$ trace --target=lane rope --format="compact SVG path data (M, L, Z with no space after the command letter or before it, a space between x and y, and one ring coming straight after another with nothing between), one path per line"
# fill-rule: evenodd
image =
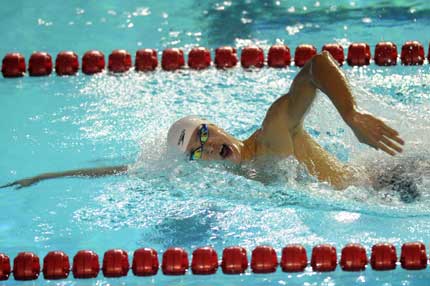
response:
M327 44L322 47L322 51L328 51L341 66L346 62L349 66L366 66L373 62L379 66L395 66L399 60L402 65L424 65L425 59L424 46L418 41L407 41L402 45L400 55L398 53L396 44L392 42L379 42L375 47L373 61L371 55L370 46L366 43L350 43L345 60L344 48L339 44ZM317 53L316 47L309 44L303 44L296 47L293 59L291 55L290 49L287 45L275 44L268 50L266 59L262 48L254 45L248 46L241 49L240 64L243 68L261 68L266 65L273 68L285 68L291 65L303 67L307 61ZM29 76L46 76L51 74L54 68L51 55L46 52L34 52L30 57L27 68L25 57L17 52L5 54L2 63L2 73L4 77L23 77L27 71ZM213 65L220 69L226 69L236 67L239 61L236 48L224 46L216 48L214 52L214 61L212 62L211 53L208 48L200 47L192 48L188 54L187 68L197 70L206 69ZM58 76L75 75L80 69L78 55L72 51L63 51L58 53L55 62L55 71ZM81 69L84 74L90 75L102 72L106 69L105 56L101 51L91 50L85 53L81 59L82 65ZM113 50L108 57L107 70L112 73L123 73L132 69L133 65L130 53L125 50ZM134 70L140 72L155 71L159 65L157 51L153 49L143 49L136 51L135 55ZM161 70L172 71L185 68L185 59L183 50L178 48L167 48L161 52ZM427 58L430 63L430 43Z
M274 273L279 266L283 272L302 272L309 266L313 272L330 272L335 270L338 264L343 271L364 271L369 265L374 271L393 270L399 265L405 270L421 270L427 268L428 260L424 243L420 242L406 242L401 247L401 256L397 257L395 245L388 243L379 243L372 246L370 259L368 257L365 249L362 245L355 243L348 244L342 248L339 262L336 248L329 244L320 244L313 247L309 262L305 247L299 244L291 244L283 247L280 261L275 250L272 246L258 246L252 250L250 263L248 259L247 250L239 246L234 246L223 249L221 261L218 259L218 255L214 248L209 246L197 248L193 251L190 264L188 253L181 247L172 247L163 252L160 266L157 251L151 248L141 248L134 251L131 266L130 265L127 251L120 249L112 249L105 252L103 257L102 266L100 267L98 254L90 250L80 250L74 255L71 268L68 255L62 251L51 251L43 258L43 268L41 269L40 258L33 252L21 252L14 258L12 269L9 257L5 254L0 253L0 280L7 280L12 274L15 280L36 280L42 272L43 278L52 280L68 278L71 271L74 278L96 278L101 271L104 277L122 277L127 276L130 268L135 276L152 276L157 274L159 270L165 275L183 275L190 271L192 274L205 275L215 274L220 267L224 274L242 274L249 270L254 273Z

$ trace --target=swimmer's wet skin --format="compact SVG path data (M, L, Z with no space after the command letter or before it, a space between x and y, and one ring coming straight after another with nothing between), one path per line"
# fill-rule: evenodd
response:
M335 189L343 189L357 182L354 178L366 176L365 172L351 168L343 164L319 145L305 130L303 124L306 115L315 99L317 90L320 90L327 95L338 111L344 121L353 131L359 141L371 147L385 152L390 155L402 152L403 140L399 137L399 133L371 114L358 110L346 78L335 61L328 52L323 52L311 59L300 71L295 77L288 93L276 100L270 107L262 123L262 127L254 132L248 139L241 141L230 135L222 129L204 119L193 116L183 118L174 123L168 133L168 142L169 150L186 156L191 159L214 160L228 160L237 164L263 156L271 156L284 157L293 156L306 167L309 173L322 181L329 182ZM87 169L45 174L13 182L2 187L14 186L24 187L45 179L72 176L84 176L93 177L126 173L127 169L126 165L114 167Z

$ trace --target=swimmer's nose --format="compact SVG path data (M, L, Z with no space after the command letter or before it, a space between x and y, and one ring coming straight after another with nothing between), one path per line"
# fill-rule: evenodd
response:
M209 154L213 154L214 150L213 146L209 144L206 144L208 145L204 147L204 150Z

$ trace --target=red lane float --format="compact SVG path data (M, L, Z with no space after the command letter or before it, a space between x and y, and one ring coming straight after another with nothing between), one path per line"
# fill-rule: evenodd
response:
M162 272L166 275L184 275L190 266L193 274L215 274L218 268L218 257L216 251L211 247L200 247L193 252L191 265L189 265L187 252L181 248L169 248L163 253ZM7 255L0 253L0 280L7 280L12 272L15 280L34 280L38 278L40 273L39 257L35 254L30 252L21 252L14 258L12 271L10 261ZM68 257L63 251L51 251L43 259L43 275L45 279L66 279L71 271ZM409 270L425 269L428 263L425 245L421 242L411 242L402 244L400 262L403 268ZM90 250L81 250L74 256L72 271L75 278L96 278L100 270L98 255ZM129 265L127 251L119 249L105 251L102 268L104 277L121 277L128 275ZM155 275L158 271L159 266L157 252L150 248L141 248L134 252L132 269L135 276L148 276ZM250 267L254 273L269 273L276 272L278 264L276 252L271 246L257 246L252 252ZM343 248L339 264L344 271L364 271L368 262L365 248L361 245L352 243L347 245ZM395 245L387 243L380 243L372 246L370 263L373 270L391 270L396 268L397 258ZM224 274L240 274L245 272L248 266L246 249L239 246L224 248L221 266ZM305 247L293 244L283 248L280 266L284 272L293 272L304 271L308 263ZM337 265L336 247L326 244L314 246L312 250L311 264L313 271L325 272L335 270Z
M105 66L105 60L104 55L102 52L95 50L90 50L85 53L82 59L82 72L85 74L90 75L102 72L104 70Z
M20 77L24 75L26 70L26 64L24 56L18 53L7 53L3 59L2 64L2 73L4 77ZM419 41L408 41L402 47L400 57L402 65L423 65L425 57L424 48ZM396 43L388 42L378 42L375 48L374 61L377 66L389 66L396 65L398 55ZM29 76L46 76L52 72L52 57L46 52L35 52L31 55L28 65ZM371 57L370 46L365 43L352 43L348 48L347 63L351 66L358 66L369 65ZM75 75L79 68L79 61L75 52L60 52L56 57L55 68L58 75ZM91 50L86 52L82 58L82 73L90 75L102 72L105 67L104 55L101 51ZM276 44L269 49L267 63L269 67L280 68L285 67L291 64L291 55L288 46L281 44ZM114 73L121 73L127 71L131 68L131 56L126 50L114 50L108 57L108 70ZM158 65L157 51L152 49L143 49L136 51L135 66L135 71L154 71ZM232 47L220 47L215 50L214 65L218 68L231 68L237 65L238 59L236 49ZM161 64L163 70L176 70L182 68L185 64L183 51L176 48L163 50ZM241 56L241 63L244 68L264 66L264 51L255 45L243 48ZM188 57L188 66L192 69L205 69L211 65L211 55L208 49L198 46L190 51ZM296 48L294 57L295 65L301 67L318 52L313 45L300 45ZM344 50L340 44L325 44L321 50L327 51L342 65L345 59ZM430 63L430 43L427 57Z
M104 254L102 270L105 277L119 277L126 276L129 270L128 256L127 252L121 249L113 249L109 250Z
M323 272L334 271L336 267L337 263L337 259L336 248L333 246L326 244L322 244L314 247L312 251L311 262L312 269L315 271Z
M308 61L315 55L317 54L317 50L313 45L303 44L297 47L295 51L294 61L296 66L301 67L303 67L306 63Z
M43 271L44 279L56 280L60 279L64 279L68 277L70 271L70 267L69 258L64 252L60 251L51 251L44 257L43 266Z
M360 66L369 65L371 57L370 48L368 44L364 43L353 43L349 45L348 52L347 63L351 66Z
M30 76L46 76L52 73L52 59L50 55L48 53L44 52L34 52L31 56L29 62L29 66L28 70Z
M162 56L162 68L167 71L173 71L181 68L185 65L184 54L182 50L181 49L173 48L168 48L163 51Z
M10 260L8 256L2 253L0 253L0 281L7 280L8 280L11 272Z
M237 56L236 49L231 47L220 47L215 50L215 64L217 68L231 68L237 65L238 60Z
M126 72L130 69L132 65L131 56L126 50L115 50L109 55L108 60L108 69L110 72L117 73L121 73Z
M193 274L199 274L204 275L213 274L217 272L218 266L218 257L216 252L213 248L209 247L203 247L196 249L193 253L191 267Z
M252 251L251 264L251 268L254 273L270 273L275 272L278 264L276 252L275 251L272 247L268 246L258 246Z
M401 53L401 61L403 65L422 65L424 61L425 56L424 55L424 48L422 44L420 42L416 41L408 41L402 46Z
M245 272L248 267L248 261L246 249L242 247L238 246L229 247L224 249L223 251L221 267L224 274L240 274Z
M163 254L162 265L162 270L163 274L168 275L184 275L189 267L188 253L184 249L177 247L167 249Z
M430 44L429 42L428 55L428 61L430 64Z
M300 245L288 245L282 249L282 253L281 262L280 264L283 271L286 272L300 272L304 270L306 268L307 264L307 256L306 251L304 247Z
M159 265L158 257L157 253L154 249L150 248L142 248L135 251L133 256L132 269L134 275L139 276L149 276L156 275L158 271Z
M401 250L401 256L400 260L401 264L404 269L412 270L416 270L425 269L427 266L427 260L426 249L424 244L420 242L412 242L410 243L403 243Z
M283 68L290 65L291 63L291 56L289 47L285 45L279 44L275 45L274 45L269 49L268 56L268 66L276 68Z
M327 44L323 46L322 51L326 51L330 53L334 59L338 62L340 66L342 66L345 58L344 54L344 50L342 46L339 44L334 43L332 44Z
M40 273L40 265L39 258L36 254L29 252L21 252L14 258L13 269L13 273L15 280L25 281L28 280L34 280L38 278Z
M394 245L387 243L380 243L372 246L371 261L371 265L374 270L391 270L396 268L397 255L396 252Z
M205 69L209 67L211 63L211 56L209 50L203 47L198 47L191 49L191 50L188 55L188 65L190 68L198 70Z
M246 68L257 67L255 68L260 68L264 66L264 53L262 48L255 46L249 46L242 49L241 58L241 63L242 67Z
M97 278L100 268L98 255L94 252L89 250L80 250L74 257L72 270L74 278Z
M2 73L5 78L10 77L20 77L24 76L26 70L26 66L25 59L23 55L19 53L7 53L3 59L2 64Z
M340 265L343 271L360 271L365 270L366 264L367 266L368 261L365 248L362 245L358 244L348 244L342 249L341 256Z
M381 66L387 66L396 65L397 63L397 59L398 55L397 48L396 44L395 44L391 42L380 42L376 45L375 49L374 60L376 65Z
M157 51L153 49L143 49L136 51L135 62L135 70L138 71L151 71L155 70L158 65Z
M58 54L56 59L55 70L57 74L57 75L61 76L66 75L75 75L79 69L79 64L78 57L76 53L72 51L63 51Z

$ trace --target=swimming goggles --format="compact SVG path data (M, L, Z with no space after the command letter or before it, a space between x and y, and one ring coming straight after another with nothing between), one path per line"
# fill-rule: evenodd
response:
M198 132L198 136L200 141L201 146L193 150L190 154L190 160L197 160L202 158L203 148L204 144L208 141L208 136L209 130L208 132L208 127L206 124L202 124Z

